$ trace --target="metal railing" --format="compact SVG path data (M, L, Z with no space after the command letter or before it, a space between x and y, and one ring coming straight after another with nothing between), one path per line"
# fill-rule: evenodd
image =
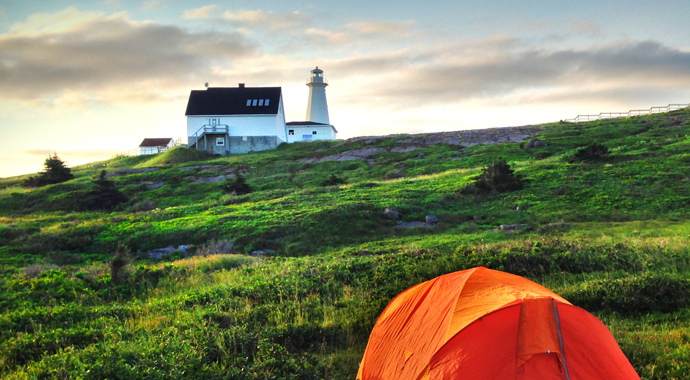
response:
M609 119L624 118L645 115L668 112L679 110L690 107L690 104L670 104L667 106L662 106L652 107L649 109L641 109L631 110L627 112L603 112L597 115L579 115L572 119L566 119L563 121L568 122L577 123L605 119Z
M206 134L211 133L215 134L222 133L229 134L229 126L226 124L219 124L217 125L204 125L191 136L188 137L188 146L192 147L192 140L194 141L194 145L195 149L199 149L198 143L200 138ZM204 150L206 150L207 139L204 137Z

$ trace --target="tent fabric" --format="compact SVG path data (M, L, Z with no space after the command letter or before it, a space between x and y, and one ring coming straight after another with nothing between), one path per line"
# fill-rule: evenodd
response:
M373 329L356 378L361 380L535 379L584 380L626 380L639 378L606 327L589 313L572 305L566 300L542 286L521 277L480 267L445 275L417 285L401 293L393 299L380 316Z

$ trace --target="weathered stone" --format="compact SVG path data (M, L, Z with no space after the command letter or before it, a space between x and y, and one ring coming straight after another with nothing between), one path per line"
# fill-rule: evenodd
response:
M158 183L148 184L146 185L146 189L149 190L157 189L162 187L166 184L163 182L156 182Z
M478 214L474 214L472 218L474 222L481 221L483 219L483 215Z
M214 183L222 181L233 176L234 175L219 175L221 176L211 177L204 177L196 179L194 182L201 183Z
M256 251L252 251L250 255L254 257L266 257L267 253L265 250L254 250Z
M210 168L215 166L217 165L195 165L193 166L186 166L178 168L178 170L188 170L201 169Z
M526 224L507 224L503 225L500 225L500 230L503 231L518 230L526 227L528 225Z
M106 178L108 178L125 175L142 173L153 172L161 170L160 168L141 168L137 169L123 169L115 170L111 171L106 174Z
M432 226L428 224L423 222L415 221L409 222L405 222L401 221L394 227L399 228L405 228L426 227L430 227Z
M425 154L424 153L420 153L417 157L419 159L423 159L425 158Z
M421 148L413 146L404 146L402 147L396 147L392 149L391 148L391 152L395 152L400 153L408 152L418 150L423 148Z
M427 224L431 225L435 224L439 222L439 220L436 216L432 215L426 215L426 216L425 220Z
M170 245L170 246L164 248L160 248L152 250L146 253L147 258L155 259L157 260L168 256L175 250L174 246Z
M526 144L526 148L528 149L532 149L548 147L548 144L541 140L537 139L532 139Z
M391 207L388 207L384 210L383 215L385 219L397 221L399 218L399 212L395 209Z

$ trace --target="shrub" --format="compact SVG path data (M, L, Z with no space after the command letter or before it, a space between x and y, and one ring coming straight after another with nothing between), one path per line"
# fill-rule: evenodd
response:
M335 174L331 174L331 175L328 179L324 180L321 184L323 186L335 186L340 185L345 183L345 181L341 178L337 177Z
M40 173L35 177L31 177L22 184L25 187L38 187L65 182L74 178L70 168L66 167L64 162L54 152L53 156L49 156L44 163L45 171Z
M579 149L577 153L569 159L570 162L579 161L594 161L603 160L609 157L610 153L609 149L605 146L597 143L593 143L583 148Z
M402 170L397 169L384 173L384 179L395 179L402 178L406 177L406 172Z
M84 205L84 209L89 210L112 210L120 204L125 202L127 199L115 186L114 182L106 178L106 172L104 169L93 181L94 188L87 193Z
M228 194L243 195L252 192L251 186L246 183L246 179L241 175L239 169L235 173L234 180L227 179L221 183L221 188L223 192Z
M467 192L490 193L503 192L518 190L523 187L523 182L521 178L515 174L513 170L507 162L501 156L489 166L484 168L483 172L479 176L475 177L475 182L469 185L465 190Z
M125 267L131 263L132 259L129 254L127 250L120 246L116 251L114 256L109 263L110 272L111 274L111 281L115 283L119 283L122 279L123 272L122 271Z

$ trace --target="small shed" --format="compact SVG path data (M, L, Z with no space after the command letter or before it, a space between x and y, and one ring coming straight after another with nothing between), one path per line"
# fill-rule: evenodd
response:
M145 138L139 146L139 155L150 155L160 153L165 151L170 148L174 145L174 138Z

